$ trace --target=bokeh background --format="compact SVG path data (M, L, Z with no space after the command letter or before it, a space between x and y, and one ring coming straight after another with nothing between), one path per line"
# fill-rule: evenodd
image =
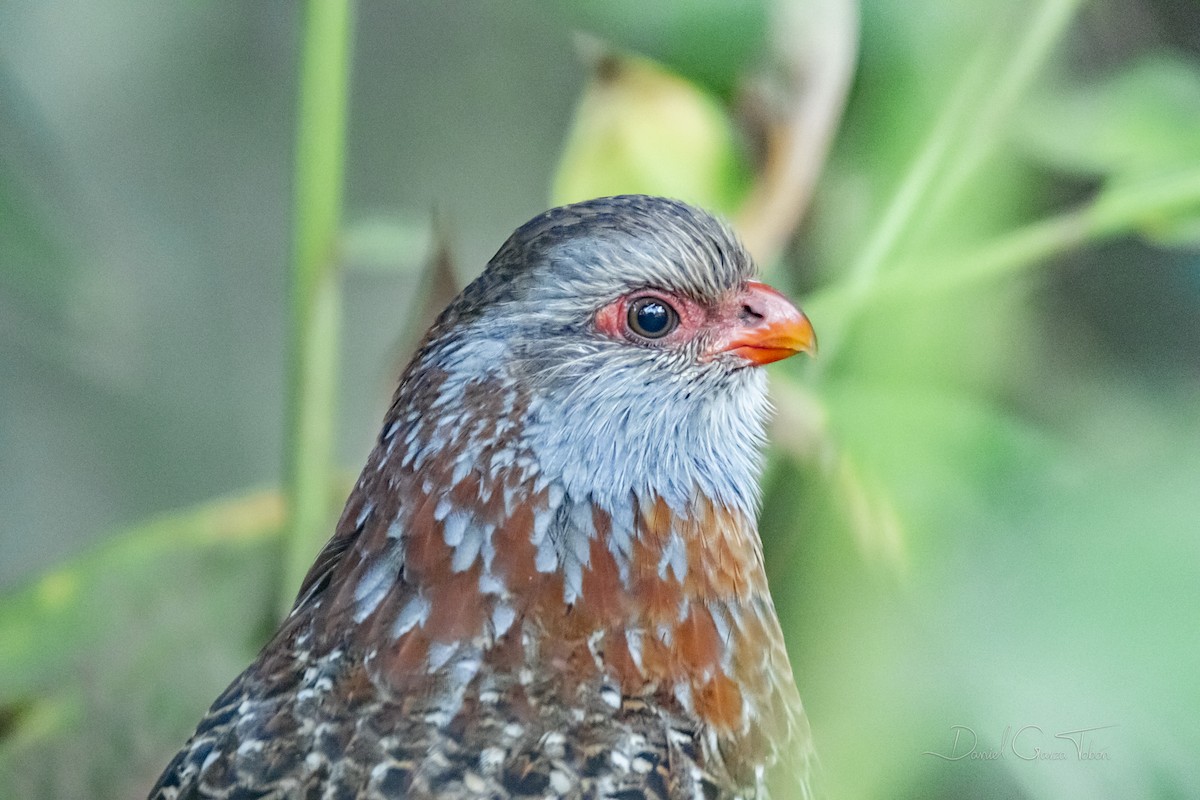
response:
M367 452L414 332L449 289L470 279L514 227L554 202L628 190L673 194L720 210L738 223L771 280L802 300L822 337L820 358L771 368L777 411L762 522L768 569L833 798L1183 798L1200 796L1200 156L1200 6L1192 0L672 0L660 2L361 3L354 7L336 280L340 320L332 351L330 518ZM290 1L10 0L0 5L0 797L134 797L144 793L208 704L259 648L289 590L284 564L320 544L284 532L285 454L304 447L288 420L288 359L298 342L288 320L304 5Z

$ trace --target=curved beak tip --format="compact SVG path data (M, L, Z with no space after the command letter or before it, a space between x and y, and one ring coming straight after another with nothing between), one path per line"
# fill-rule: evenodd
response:
M800 315L796 318L785 320L758 329L753 341L744 342L733 350L747 359L762 366L803 352L815 357L817 350L815 333L807 317Z
M811 357L816 357L818 353L818 344L815 331L808 317L801 312L801 321L798 327L799 331L794 342L796 354L802 352L807 354Z

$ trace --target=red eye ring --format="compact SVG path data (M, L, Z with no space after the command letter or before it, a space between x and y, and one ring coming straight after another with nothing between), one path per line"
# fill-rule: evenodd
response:
M677 328L680 322L679 314L673 306L658 296L648 295L636 298L629 303L626 321L627 329L637 337L650 340L662 339Z
M651 287L642 287L611 301L597 310L593 319L596 330L607 337L632 344L653 347L668 346L690 338L705 319L704 310L686 297Z

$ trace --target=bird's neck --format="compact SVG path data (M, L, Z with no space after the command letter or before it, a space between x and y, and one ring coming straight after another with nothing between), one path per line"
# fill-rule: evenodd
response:
M778 730L779 713L795 704L795 690L766 581L754 520L746 511L716 502L697 488L682 504L651 491L605 492L605 501L572 495L557 477L544 471L535 453L509 432L525 422L529 402L519 394L466 384L459 393L465 412L418 415L398 397L382 436L349 501L328 552L329 590L301 603L294 616L307 614L317 635L330 645L359 647L376 681L399 687L433 683L451 708L471 692L499 689L548 676L565 698L589 686L617 697L656 697L709 724L719 734L740 737ZM320 569L314 569L309 586L321 587Z

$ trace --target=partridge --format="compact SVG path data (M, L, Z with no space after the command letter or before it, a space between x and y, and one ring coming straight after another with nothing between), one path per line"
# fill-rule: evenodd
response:
M551 209L517 229L478 277L439 316L403 374L375 446L331 538L306 577L293 609L255 661L220 696L153 788L150 798L611 798L615 800L751 798L809 795L810 737L767 583L756 522L767 397L763 365L816 346L809 320L779 293L754 279L754 263L729 229L707 213L674 200L625 195Z

